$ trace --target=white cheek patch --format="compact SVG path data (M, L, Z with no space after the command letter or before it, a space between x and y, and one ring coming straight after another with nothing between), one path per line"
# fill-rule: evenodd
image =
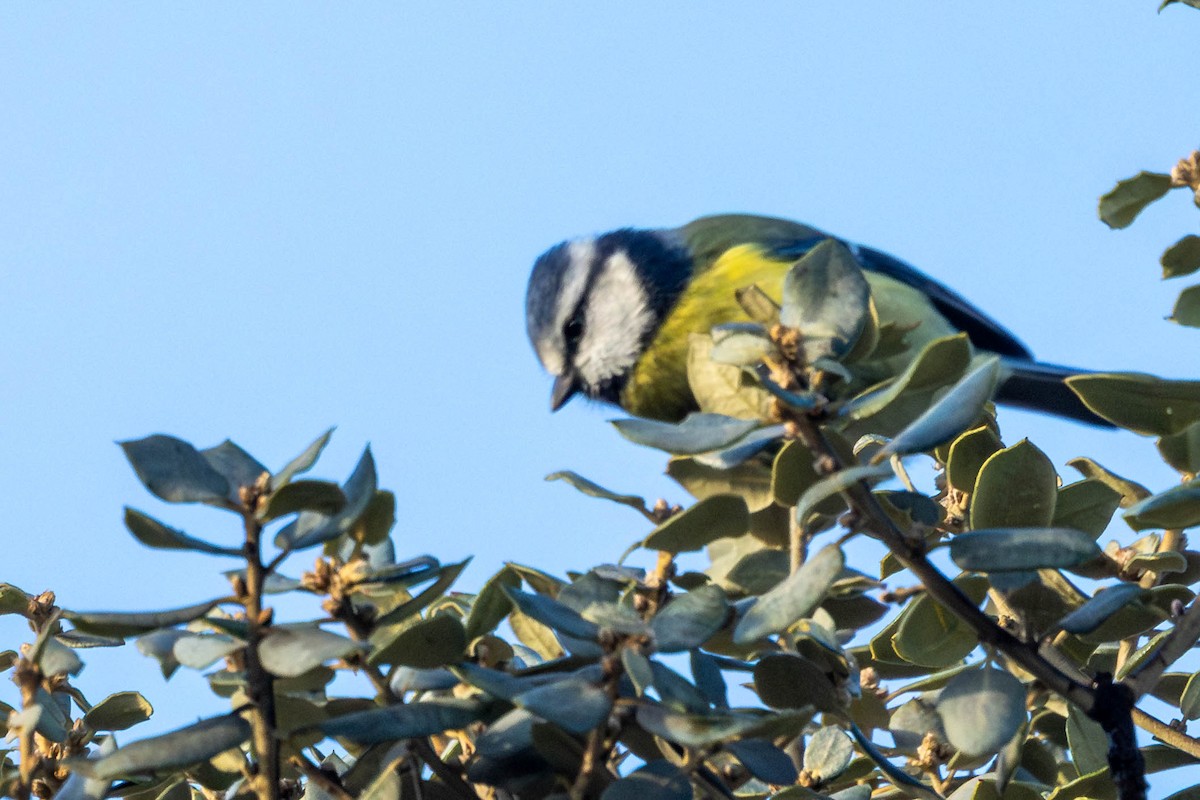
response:
M556 297L555 316L547 338L537 343L536 350L539 358L546 370L553 375L561 375L567 367L565 354L566 346L563 336L563 329L577 307L586 288L591 265L595 257L596 247L594 240L578 240L568 244L568 263L563 271L559 290Z
M589 294L583 335L575 360L576 367L587 385L596 386L608 379L625 374L635 365L642 351L644 337L653 325L655 320L647 295L626 252L618 251L607 259Z

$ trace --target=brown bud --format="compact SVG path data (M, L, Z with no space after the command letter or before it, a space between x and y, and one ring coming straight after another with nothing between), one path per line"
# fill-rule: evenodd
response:
M1200 195L1200 151L1193 151L1189 156L1182 159L1171 169L1171 184L1175 187L1190 186Z

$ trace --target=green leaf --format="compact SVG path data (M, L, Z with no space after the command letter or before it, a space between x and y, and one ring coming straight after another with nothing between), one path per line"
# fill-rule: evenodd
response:
M1089 533L1069 528L1009 528L1005 529L985 529L955 536L950 542L950 554L953 561L964 570L980 572L1025 571L1046 568L1070 568L1103 554Z
M796 768L791 759L783 750L768 742L755 739L746 739L739 741L729 742L724 745L724 749L735 756L754 777L765 783L773 785L792 785L799 777Z
M75 652L51 636L42 643L40 654L37 659L38 666L45 675L52 676L61 674L70 675L77 675L85 665Z
M1068 704L1066 727L1066 733L1072 759L1080 775L1084 775L1108 768L1107 754L1108 750L1107 736L1100 724L1091 719L1073 704Z
M29 612L31 597L27 593L15 586L7 583L0 583L0 615L7 614L18 614L25 615Z
M785 443L774 459L771 475L771 493L775 503L787 507L796 505L803 491L818 481L820 477L815 470L813 453L799 440L792 440Z
M823 712L840 712L838 692L823 669L808 659L791 653L769 653L761 658L754 666L754 689L763 703L772 708L816 709Z
M1190 327L1200 327L1200 284L1183 290L1177 299L1169 319L1178 324Z
M735 627L733 637L735 644L749 644L766 635L782 632L800 619L809 615L819 604L845 565L844 554L835 543L825 547L807 561L794 573L768 592L757 599Z
M1164 279L1191 274L1200 269L1200 236L1188 234L1175 243L1164 252L1161 258Z
M1096 479L1118 492L1121 496L1120 507L1127 508L1140 500L1150 496L1151 492L1143 486L1137 483L1126 479L1108 470L1091 459L1083 458L1075 458L1066 463L1073 467L1086 477Z
M559 632L578 639L595 640L599 633L599 626L586 620L577 612L562 603L543 596L531 594L515 589L503 589L521 612L539 622Z
M686 376L688 385L701 412L749 420L765 419L769 417L773 399L746 369L712 360L713 340L709 335L693 333L687 337Z
M1200 719L1200 672L1192 674L1188 679L1179 701L1179 708L1185 720L1191 720Z
M627 776L609 784L600 796L600 800L692 800L693 792L688 776L678 768L661 759L650 762Z
M750 527L749 513L745 500L736 495L714 495L698 502L682 512L673 516L650 533L643 543L643 548L675 554L699 550L715 540L744 534Z
M644 696L647 689L653 686L654 677L650 661L643 655L632 647L622 647L620 652L622 667L632 683L638 697Z
M152 493L166 502L177 503L199 502L216 505L226 504L231 490L227 479L213 468L207 459L188 442L166 435L153 435L140 440L133 440L119 443L142 484Z
M344 739L359 745L366 745L434 735L445 731L463 728L482 718L487 706L475 700L450 698L435 698L424 701L357 712L335 717L320 723L315 727L327 736Z
M154 631L139 638L136 645L138 650L142 655L153 658L159 662L161 671L164 679L169 679L181 664L174 656L173 647L176 641L185 636L190 635L187 631L175 629L167 629Z
M167 628L186 623L204 616L219 603L216 599L202 603L177 609L149 612L120 613L116 612L80 612L64 611L63 616L74 624L75 628L83 632L103 636L123 637L141 635L160 628Z
M388 538L396 520L396 499L393 492L385 490L376 490L365 510L354 525L353 536L369 548L373 547L383 547L385 552L391 550L391 543ZM388 556L389 560L395 556ZM376 560L372 557L372 564Z
M810 739L804 750L804 767L819 783L827 783L842 774L853 758L854 750L852 741L842 729L830 724L819 729Z
M289 550L302 550L325 542L347 533L354 528L369 507L377 492L377 478L374 460L368 445L343 488L347 503L336 515L328 516L307 512L300 514L296 521L283 528L275 538L276 547Z
M924 452L953 439L978 420L988 402L992 399L1000 378L1000 359L994 355L981 358L977 366L879 451L872 460L878 463L892 456Z
M1025 439L1012 446L997 452L987 459L980 470L970 502L970 524L973 529L1023 527L1049 527L1053 519L1057 497L1058 478L1053 465L1043 452Z
M1102 221L1111 228L1117 229L1129 226L1145 207L1164 196L1171 189L1171 176L1164 174L1142 171L1135 176L1118 182L1112 190L1100 198L1098 212Z
M759 426L757 420L744 420L717 414L693 413L677 424L637 418L614 420L613 424L621 435L632 442L679 455L693 455L728 447Z
M473 640L479 636L492 631L509 613L513 607L511 600L503 591L504 587L519 589L522 581L520 574L509 566L505 566L487 581L476 596L464 625L467 640Z
M785 429L782 423L756 429L729 447L706 453L698 454L693 457L698 463L715 468L729 470L741 465L760 453L778 443L783 439Z
M745 500L750 512L757 512L772 505L774 501L771 492L771 474L758 460L751 460L733 467L727 468L709 466L692 457L671 457L667 465L667 475L677 482L699 501L715 495L739 495Z
M950 485L959 490L970 494L974 492L978 474L989 457L1004 448L997 434L986 425L967 431L954 440L950 447L946 465L946 475Z
M133 691L124 691L110 695L94 705L84 716L83 721L92 731L114 731L125 730L150 718L153 713L153 707L140 693Z
M1200 381L1173 381L1135 373L1095 373L1069 377L1065 381L1089 409L1118 426L1145 435L1170 436L1181 432L1194 422L1200 421Z
M823 503L860 482L874 482L894 476L890 466L886 464L874 464L843 469L823 478L806 489L797 502L795 514L798 521L802 524L806 523L811 515L827 507Z
M151 548L186 550L237 557L243 556L241 549L222 547L190 536L130 507L124 507L124 521L127 528L138 541Z
M1122 499L1121 494L1099 479L1090 478L1064 486L1058 490L1052 522L1052 527L1074 528L1088 533L1094 537L1099 537L1105 530Z
M204 720L160 736L144 739L131 743L95 760L85 759L71 760L70 767L93 779L114 779L122 777L133 777L167 771L205 761L222 752L238 746L250 738L251 732L249 723L235 715L224 715Z
M1148 497L1129 507L1123 515L1126 522L1135 530L1143 530L1153 528L1186 528L1200 524L1200 479L1173 487L1163 492Z
M801 351L805 363L810 364L820 358L839 358L849 352L861 333L870 313L870 289L862 270L852 253L843 243L828 238L808 251L789 271L783 282L780 322L785 326L799 330L801 334Z
M615 493L571 471L558 471L545 476L545 481L563 481L584 494L593 497L609 500L613 502L628 506L644 513L646 512L646 503L642 497Z
M290 482L295 475L306 472L313 466L323 450L328 443L335 428L331 427L310 444L304 451L271 477L270 484L270 491L275 492Z
M706 653L699 649L692 649L689 654L690 665L695 685L709 704L719 709L727 709L729 705L727 695L727 685L721 670L721 662L715 657Z
M299 676L331 660L342 658L353 652L364 649L366 645L321 629L315 625L272 627L258 645L259 659L266 670L274 675L287 678Z
M1200 473L1200 423L1193 423L1180 433L1159 439L1156 446L1165 462L1178 471L1184 473L1193 474Z
M1162 647L1168 637L1172 636L1172 631L1168 630L1155 633L1150 637L1148 641L1134 652L1117 670L1114 675L1114 679L1120 681L1129 675L1134 674Z
M658 652L677 652L700 647L724 625L729 613L729 607L723 591L717 585L709 584L698 588L681 596L674 597L650 622Z
M1112 616L1130 603L1147 593L1138 584L1122 583L1101 590L1087 602L1062 619L1058 626L1069 633L1076 634L1091 633Z
M777 349L764 326L756 323L729 323L713 327L711 331L712 345L709 356L716 363L742 367L755 365L765 358L777 355Z
M517 705L571 733L581 734L598 727L606 721L612 709L612 700L604 689L580 677L575 676L537 687L514 696L513 702Z
M656 660L651 660L650 664L653 677L653 686L664 705L682 712L703 714L710 711L709 702L703 693L683 676Z
M214 470L224 476L230 487L228 499L235 503L240 503L239 491L240 487L253 487L268 471L265 467L239 446L227 439L219 445L199 451L201 455Z
M939 669L960 663L978 645L978 638L973 629L928 595L921 595L909 604L900 615L898 627L891 640L895 653L906 662L926 667Z
M668 741L690 747L705 747L738 738L769 735L764 731L773 728L799 731L812 717L811 710L787 713L757 714L742 712L714 712L706 714L688 714L672 711L662 706L646 703L638 706L637 721L645 730Z
M1008 672L989 667L978 670L964 672L952 679L941 692L937 701L937 708L950 743L968 756L994 755L1014 736L1026 719L1024 686Z
M209 634L187 633L175 639L172 645L172 653L178 663L193 669L205 669L217 661L235 652L245 646L245 642L224 634Z
M967 334L956 334L935 339L927 343L910 361L903 372L881 387L873 388L854 398L844 409L843 414L849 419L857 421L874 418L894 405L904 395L923 395L932 401L932 394L960 380L971 363L971 346Z
M376 649L367 660L371 664L395 664L426 669L447 665L461 660L468 641L461 622L451 614L436 614L430 617L403 628L396 636Z
M266 502L261 505L256 516L263 522L269 521L294 513L309 511L327 516L335 514L345 506L346 498L340 487L332 482L313 480L301 480L285 484L266 497Z
M506 562L506 566L516 571L526 583L538 593L556 599L561 590L567 585L564 581L535 568L513 562Z
M384 627L402 622L417 614L440 598L454 582L470 562L470 557L460 562L440 566L436 581L411 599L402 603L376 620L375 624L377 633ZM371 638L374 642L374 633Z

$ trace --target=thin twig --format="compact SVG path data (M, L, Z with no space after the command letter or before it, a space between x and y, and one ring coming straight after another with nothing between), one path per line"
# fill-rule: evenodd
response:
M1140 709L1135 708L1132 712L1132 718L1136 725L1167 744L1190 755L1195 758L1200 759L1200 741L1148 714Z
M289 758L289 762L304 775L312 783L318 786L326 793L338 800L354 800L353 796L337 781L332 778L300 752Z
M247 690L254 707L251 717L253 742L259 766L257 793L262 800L280 800L280 785L281 771L279 742L275 734L275 713L274 678L261 663L259 648L269 623L265 618L262 601L267 573L262 561L261 544L262 527L249 504L247 508L242 510L245 531L246 587L244 602L248 628L246 656Z
M1092 688L1076 681L1061 672L1039 655L1036 646L1022 641L1000 627L968 598L925 557L924 542L911 539L891 520L867 485L860 482L849 487L842 493L852 509L873 522L871 530L922 583L929 595L971 627L982 644L993 647L1021 666L1057 694L1069 700L1090 715L1095 705L1095 693ZM797 419L799 431L810 449L816 454L839 462L837 454L816 424L805 416Z
M1200 603L1193 601L1177 619L1171 633L1155 654L1130 676L1123 681L1134 693L1135 698L1140 697L1153 689L1157 684L1166 668L1188 652L1200 639Z

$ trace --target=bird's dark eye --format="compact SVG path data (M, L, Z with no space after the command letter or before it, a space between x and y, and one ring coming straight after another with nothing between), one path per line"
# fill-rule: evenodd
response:
M563 328L565 340L569 345L573 345L578 342L583 333L583 321L577 316L570 319Z

